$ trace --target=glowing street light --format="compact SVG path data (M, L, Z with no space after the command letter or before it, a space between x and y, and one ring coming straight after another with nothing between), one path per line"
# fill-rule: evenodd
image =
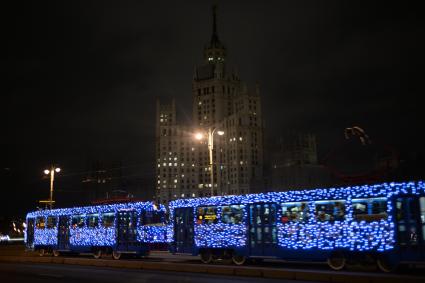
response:
M213 137L214 139L214 134L217 130L217 134L221 136L224 135L224 131L218 130L216 129L218 128L209 128L208 131L208 140L209 160L210 177L211 193L211 198L214 194L214 180L213 151L214 142ZM195 139L199 140L203 139L204 135L205 134L200 133L196 133L195 135Z
M58 167L55 167L53 166L49 169L45 169L44 172L45 175L50 175L50 197L48 202L50 206L50 209L54 208L53 207L53 196L54 184L54 180L55 172L58 173L62 170Z

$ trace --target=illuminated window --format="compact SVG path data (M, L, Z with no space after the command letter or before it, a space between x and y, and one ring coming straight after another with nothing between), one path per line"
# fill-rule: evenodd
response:
M218 221L217 211L217 207L211 206L207 207L199 207L197 210L197 224L216 224Z
M345 218L345 201L341 200L342 201L319 201L315 202L316 213L316 217L317 221L322 221L320 222L329 221L343 221Z
M162 225L165 219L164 218L164 212L162 211L155 211L157 210L151 211L146 211L146 210L142 212L141 217L141 221L142 225L157 225L161 224Z
M281 204L282 212L281 222L283 223L292 222L307 222L310 216L309 207L307 202L292 202L290 203L285 203Z
M102 226L106 228L114 226L114 223L115 217L114 213L104 213L102 216Z
M98 227L99 219L99 215L97 214L89 214L88 216L87 214L86 225L90 228L96 228Z
M374 221L382 219L387 219L388 215L387 214L387 198L367 198L363 199L353 199L352 202L353 214L353 218L358 221Z
M223 206L222 209L222 214L221 219L223 223L230 224L240 224L243 220L244 211L245 207L244 205L232 205L228 206Z
M85 223L84 219L84 215L77 215L72 217L72 221L71 224L72 228L83 228L85 224L84 221Z
M49 216L48 218L47 216L47 228L52 228L56 227L57 223L57 217L53 216Z
M36 220L36 227L39 229L44 229L45 227L45 217L37 217Z

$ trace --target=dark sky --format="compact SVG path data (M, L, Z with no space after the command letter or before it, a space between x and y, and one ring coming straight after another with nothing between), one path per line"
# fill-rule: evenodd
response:
M211 1L86 1L41 1L15 2L2 9L2 22L3 68L6 85L2 92L1 114L2 130L1 145L2 175L8 181L2 184L2 196L14 202L19 198L33 204L39 193L47 193L48 183L40 180L42 169L53 161L63 167L65 176L87 171L87 162L97 159L120 160L138 176L150 177L154 171L154 114L156 98L176 98L181 120L191 116L191 83L194 66L202 62L202 52L211 35ZM420 99L424 94L424 37L423 10L406 1L392 4L387 1L281 1L218 1L218 35L228 50L228 61L237 66L242 79L252 86L258 81L260 85L267 136L272 140L286 130L306 131L316 134L322 154L334 149L343 138L343 128L359 125L372 137L401 151L424 152L423 104Z

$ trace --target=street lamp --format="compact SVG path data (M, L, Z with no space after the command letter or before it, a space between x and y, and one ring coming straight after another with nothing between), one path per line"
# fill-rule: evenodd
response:
M209 162L210 172L210 176L211 194L211 198L214 194L214 179L213 152L214 140L213 140L215 132L220 136L224 135L224 131L218 130L216 129L218 128L209 128L208 131L208 142L209 158L210 164ZM200 133L196 133L195 136L196 139L199 140L203 139L204 134Z
M50 205L50 209L52 209L53 205L53 200L54 178L55 172L58 173L62 170L58 167L53 166L49 169L45 169L44 172L45 175L50 175L50 196L49 201L48 201Z

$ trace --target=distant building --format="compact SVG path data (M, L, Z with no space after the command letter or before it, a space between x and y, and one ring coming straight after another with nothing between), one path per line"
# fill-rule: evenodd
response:
M235 69L229 68L226 62L227 50L218 38L216 23L216 13L213 9L213 30L211 40L204 50L204 63L195 68L192 84L193 106L193 123L188 125L179 125L176 120L176 112L174 100L169 104L157 103L156 131L157 183L156 197L162 204L177 198L210 196L212 190L214 195L242 194L261 191L263 187L263 125L261 109L261 102L258 84L253 92L241 81ZM209 155L206 138L200 141L194 139L194 134L198 132L207 133L209 128L224 131L224 136L214 135L214 142L213 160L214 167L214 185L212 189L209 164Z
M310 134L290 134L280 139L275 152L271 157L271 186L267 189L274 191L283 191L287 190L311 188L328 186L332 184L331 180L331 176L328 170L323 166L318 164L316 139L314 135Z

